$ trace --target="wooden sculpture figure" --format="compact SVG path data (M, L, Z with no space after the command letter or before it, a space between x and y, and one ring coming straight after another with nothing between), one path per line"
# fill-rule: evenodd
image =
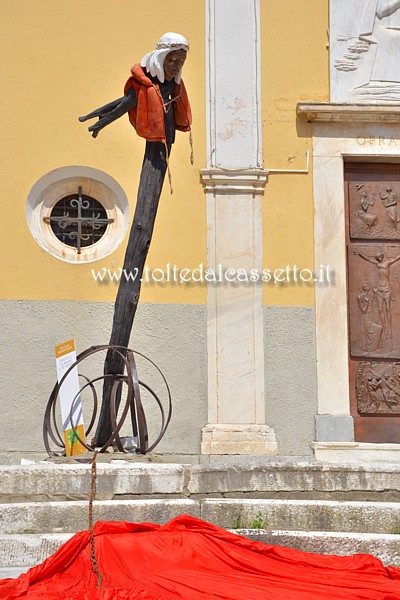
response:
M135 64L131 69L131 75L125 84L124 96L79 118L81 122L94 118L99 119L88 128L93 137L97 137L100 130L126 113L137 134L147 140L139 184L136 207L124 261L123 272L138 273L133 282L130 278L121 277L115 304L110 344L128 346L134 318L139 299L142 275L153 231L158 205L176 129L183 131L190 131L192 119L189 101L181 75L189 47L187 40L180 34L169 32L161 37L155 50L145 55L139 64ZM124 363L121 357L111 350L106 357L104 369L104 380L102 406L95 438L96 446L101 446L108 440L112 432L109 407L112 386L115 380L111 375L123 374Z

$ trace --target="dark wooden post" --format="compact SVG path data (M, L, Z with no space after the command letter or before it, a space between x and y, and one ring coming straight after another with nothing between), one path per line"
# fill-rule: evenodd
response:
M167 166L166 159L166 147L161 143L147 141L138 190L137 202L123 265L123 272L138 272L134 282L129 278L121 277L115 304L110 344L128 346L134 318L139 300L141 285L141 279L153 232L157 210ZM95 437L96 446L102 446L109 438L112 432L109 409L111 390L114 381L114 377L108 377L104 380L102 405ZM107 355L104 367L104 374L123 374L124 362L117 353L109 351Z
M167 161L175 136L175 108L171 105L175 102L186 102L184 119L188 122L182 124L182 115L180 111L179 129L186 131L190 130L191 117L190 108L183 85L183 91L176 94L175 78L180 72L186 59L188 43L180 34L168 33L161 37L156 52L168 50L167 56L163 58L164 81L161 85L159 79L152 78L162 99L164 114L164 133L156 139L165 139L166 143L147 141L140 179L136 207L125 256L115 304L110 345L128 347L134 319L139 300L143 272L152 236L160 197L167 167ZM123 357L111 349L107 354L104 367L104 377L102 404L95 436L95 446L104 446L112 434L110 407L111 394L115 380L124 373L125 363ZM100 130L138 104L131 77L125 86L125 96L109 103L80 118L81 122L97 117L99 120L88 129L96 138ZM118 408L121 395L121 388L119 388L116 403ZM132 77L137 77L134 72L137 66L133 66ZM182 92L186 98L186 101L180 100ZM129 277L130 272L136 276Z

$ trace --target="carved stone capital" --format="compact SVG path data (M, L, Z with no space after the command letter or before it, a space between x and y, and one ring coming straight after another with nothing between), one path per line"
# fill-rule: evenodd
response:
M311 122L337 122L387 124L400 123L400 104L373 105L353 104L348 103L344 104L338 103L297 103L297 115L303 115Z
M201 178L206 192L213 192L219 194L238 194L247 195L245 194L262 195L267 181L268 171L260 168L256 169L248 168L235 169L213 168L200 170Z

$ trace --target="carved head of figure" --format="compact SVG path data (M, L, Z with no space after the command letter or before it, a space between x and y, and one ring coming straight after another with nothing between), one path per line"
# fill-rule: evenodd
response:
M378 262L382 262L384 258L384 254L382 253L380 253L376 255L376 259Z
M153 77L157 77L162 84L166 78L167 82L175 78L176 83L179 83L181 79L182 68L186 58L189 47L188 41L180 34L169 32L162 36L157 44L156 50L149 53L144 56L141 61L141 66L145 68Z
M368 283L364 283L361 288L364 292L368 293L370 291L370 287L369 287Z
M176 50L167 54L164 60L164 76L167 81L169 81L178 76L181 72L187 55L186 51L182 50Z

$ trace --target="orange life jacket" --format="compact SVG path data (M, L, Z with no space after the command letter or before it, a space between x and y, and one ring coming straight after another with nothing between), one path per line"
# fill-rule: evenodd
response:
M165 127L164 124L164 105L158 85L152 82L146 74L144 69L138 64L134 64L131 69L132 74L126 83L124 89L125 94L129 89L134 88L138 105L129 110L129 120L134 127L138 135L149 141L166 143ZM174 111L176 129L183 131L190 131L192 120L191 110L187 92L182 80L179 85L175 83L173 95L175 100L172 104Z

